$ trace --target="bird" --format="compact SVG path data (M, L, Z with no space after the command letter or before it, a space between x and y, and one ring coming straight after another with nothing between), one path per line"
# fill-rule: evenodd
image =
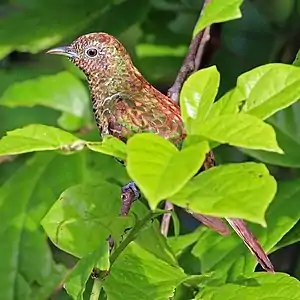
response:
M111 135L126 143L129 138L138 133L153 133L161 136L179 148L182 146L183 141L187 135L185 129L179 106L170 98L159 91L148 82L134 65L129 53L118 39L108 33L100 32L96 32L83 35L77 38L69 45L57 47L50 49L45 53L65 56L86 75L89 88L95 120L101 136ZM267 255L243 219L227 218L228 223L241 238L262 267L268 272L274 272L274 268ZM227 225L220 219L215 217L191 213L195 217L207 226L223 235L227 235L229 231Z

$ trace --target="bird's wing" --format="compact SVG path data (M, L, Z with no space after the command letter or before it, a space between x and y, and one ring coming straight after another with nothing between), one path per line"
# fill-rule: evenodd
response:
M112 135L124 141L125 141L131 136L136 133L148 132L158 134L176 144L182 141L185 135L179 108L170 101L166 101L167 97L161 101L153 97L140 96L136 95L134 97L126 94L118 94L114 99L106 103L103 108L102 118L105 119L101 122L105 124L102 129L102 132Z

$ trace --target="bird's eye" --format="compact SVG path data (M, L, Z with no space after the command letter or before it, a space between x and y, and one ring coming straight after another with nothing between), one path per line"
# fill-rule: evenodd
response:
M96 48L90 48L86 50L86 53L89 57L94 58L96 55L97 57L98 51Z

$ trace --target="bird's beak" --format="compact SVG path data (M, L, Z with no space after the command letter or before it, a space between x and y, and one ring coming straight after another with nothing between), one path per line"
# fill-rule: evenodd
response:
M78 54L76 53L72 47L68 46L61 46L63 47L59 47L51 49L46 52L48 54L53 54L62 55L66 56L70 58L79 58Z

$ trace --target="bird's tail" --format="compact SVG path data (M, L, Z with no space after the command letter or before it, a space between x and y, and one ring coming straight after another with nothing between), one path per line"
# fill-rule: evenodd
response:
M230 225L243 241L250 251L256 258L258 262L262 267L264 269L269 272L274 272L274 268L272 264L267 255L247 225L242 219L232 218L228 218L227 221ZM210 216L194 213L192 211L188 211L192 216L201 222L208 227L215 231L216 231L222 235L228 235L230 232L227 226L222 219L216 217Z
M233 218L227 219L227 221L244 242L251 252L256 258L259 263L262 267L264 269L269 272L274 273L274 268L272 264L267 255L253 234L250 230L247 225L242 219Z

